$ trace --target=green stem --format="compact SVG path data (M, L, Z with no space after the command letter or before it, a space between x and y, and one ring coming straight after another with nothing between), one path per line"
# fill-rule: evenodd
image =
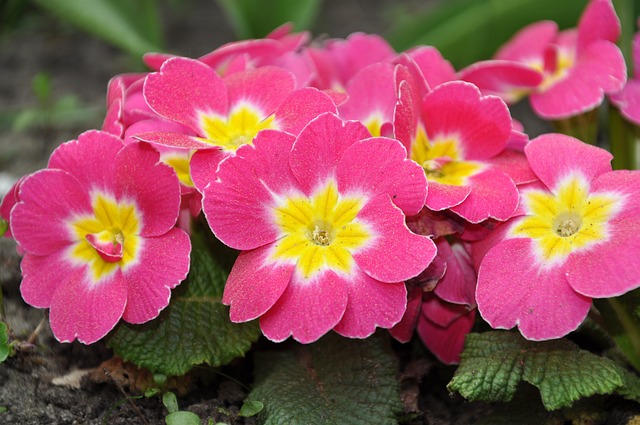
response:
M632 42L635 31L635 9L633 0L613 0L614 7L621 23L621 35L618 44L622 52L628 67L628 75L632 75Z
M624 169L638 169L637 158L637 143L635 135L635 130L634 126L622 117L618 109L612 106L610 109L609 118L610 149L614 157L612 162L613 168L617 170Z
M582 114L559 120L553 122L554 126L557 131L579 139L589 144L593 145L597 145L598 117L599 109L597 108Z

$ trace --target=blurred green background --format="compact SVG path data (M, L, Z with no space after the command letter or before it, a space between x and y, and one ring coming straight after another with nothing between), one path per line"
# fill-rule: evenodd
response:
M379 30L398 51L419 44L435 45L458 68L491 56L500 45L526 24L543 19L555 20L563 28L573 27L588 0L428 0L390 1L364 0L357 3L375 15ZM187 9L197 14L203 1L186 0L0 0L0 36L4 39L10 38L12 33L33 25L42 14L48 14L116 46L137 57L145 52L167 50L168 20L183 18ZM330 12L335 2L324 0L204 0L216 3L238 39L261 37L284 22L293 22L297 30L309 29L315 33L324 31L323 20ZM625 27L632 33L640 0L614 0ZM328 34L337 38L346 34Z

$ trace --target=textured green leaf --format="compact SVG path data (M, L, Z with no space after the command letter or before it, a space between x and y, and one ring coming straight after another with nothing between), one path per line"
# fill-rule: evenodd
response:
M191 269L187 279L173 291L170 305L154 320L141 325L133 325L122 322L113 333L108 342L116 354L128 361L148 369L155 373L161 373L170 376L183 375L195 365L205 363L214 366L222 365L244 355L259 335L259 329L256 322L237 324L230 322L228 308L221 303L221 298L228 273L217 258L213 257L204 242L197 235L192 238Z
M570 405L580 398L600 394L619 393L629 398L634 398L633 387L638 379L612 360L581 349L569 340L560 340L537 342L524 340L519 334L512 332L489 332L468 335L459 367L448 386L449 390L458 392L468 399L491 401L511 401L519 381L525 381L539 388L545 409L553 410Z
M177 412L171 413L165 417L165 423L168 425L201 425L201 421L198 415L192 412L186 411L181 411Z
M0 322L0 363L4 362L11 353L12 349L11 345L9 343L9 331L7 326L4 322Z
M313 425L318 424L396 424L395 414L402 411L396 374L396 364L386 338L376 335L365 340L352 340L329 334L316 343L306 346L296 346L292 350L257 353L255 361L255 386L246 401L261 401L265 406L259 416L266 425L285 424Z

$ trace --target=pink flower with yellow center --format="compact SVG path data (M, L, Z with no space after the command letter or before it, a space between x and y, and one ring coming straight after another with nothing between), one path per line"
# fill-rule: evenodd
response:
M371 138L366 128L357 121L343 121L334 114L323 114L308 124L297 137L281 131L261 131L252 144L241 147L235 155L221 162L217 172L211 170L210 183L204 190L203 208L211 229L221 241L233 248L242 250L229 276L222 301L230 306L230 319L237 323L259 318L262 331L270 340L281 341L291 336L302 343L313 342L332 329L345 336L363 338L372 334L377 327L389 328L400 320L406 308L406 290L403 281L421 272L435 256L435 246L431 239L411 233L404 222L405 214L416 214L422 207L426 193L424 173L416 164L406 159L406 151L397 141L385 138Z
M533 139L525 149L527 157L540 182L523 189L521 194L522 214L501 226L499 241L484 256L479 269L477 293L478 308L484 319L494 328L511 328L517 325L524 336L532 340L542 340L562 337L577 328L587 315L592 299L618 296L640 286L640 244L637 239L637 230L640 225L640 207L636 200L640 193L640 172L611 171L611 155L605 151L560 134L549 134Z
M146 79L143 92L149 106L160 116L184 126L193 132L196 136L182 132L168 132L161 129L135 134L138 139L170 147L200 151L191 158L191 177L196 188L201 189L200 179L201 169L215 168L220 160L234 153L240 146L250 143L260 131L267 129L277 129L296 134L313 118L324 112L335 112L337 108L329 96L313 88L295 90L295 79L291 73L278 67L268 66L236 73L222 79L213 69L198 61L179 57L166 60L159 72L150 74Z
M523 165L504 167L500 158L508 154L509 162L526 164L526 159L506 150L512 131L512 121L506 104L498 97L481 95L480 91L472 84L460 81L449 82L439 85L420 99L419 92L407 79L398 84L399 98L395 111L394 126L396 137L403 142L408 151L409 158L421 165L429 182L429 192L425 204L430 210L439 211L449 209L471 223L477 223L491 218L503 221L511 217L517 206L518 198L516 184L527 178L523 172L527 167Z
M67 342L77 339L89 345L103 337L122 319L130 323L143 323L156 317L169 303L171 290L185 278L189 269L190 242L186 232L175 227L180 205L180 188L177 177L171 168L160 162L158 153L149 145L136 143L124 146L122 141L109 133L91 131L83 134L77 140L63 144L52 154L48 168L35 173L21 183L17 202L11 211L11 228L13 236L25 252L21 267L23 275L21 293L26 302L38 308L50 308L51 329L58 341Z
M593 109L601 104L606 94L612 94L620 91L626 80L626 68L623 56L615 43L620 34L620 24L611 0L591 0L581 16L577 29L559 32L556 23L551 21L541 21L524 28L496 54L497 65L504 61L513 61L521 63L543 73L542 81L534 88L524 85L520 87L527 92L531 91L530 99L533 110L540 116L546 119L560 119L570 117ZM517 98L521 93L511 93Z

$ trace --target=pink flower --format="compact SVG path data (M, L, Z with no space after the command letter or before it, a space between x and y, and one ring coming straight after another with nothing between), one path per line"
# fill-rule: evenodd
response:
M237 148L251 141L263 129L277 129L296 134L313 118L324 112L335 112L337 108L329 96L313 88L306 88L294 91L295 82L292 74L284 69L268 66L236 73L223 79L211 68L195 60L176 57L166 61L159 72L150 74L147 78L144 87L144 95L150 107L162 117L186 127L194 132L195 136L181 132L168 132L161 129L136 134L138 139L170 147L194 150L209 151L202 154L195 154L191 161L191 176L197 189L201 189L200 174L211 168L215 169L221 159L234 153Z
M626 68L623 57L615 42L620 34L620 24L610 0L591 0L582 15L577 29L569 30L558 33L557 26L554 22L546 21L535 23L522 30L497 53L496 59L501 60L521 62L543 73L543 80L530 96L532 108L540 116L546 119L558 119L570 117L593 109L601 104L605 94L611 94L620 91L626 79Z
M471 263L470 257L464 244L458 242L451 244L444 238L439 238L436 242L438 253L431 265L418 276L409 282L408 307L402 321L389 330L392 336L401 342L409 342L415 329L427 348L441 361L446 364L458 364L464 344L465 337L470 331L475 321L476 311L475 293L476 281L476 274Z
M640 225L640 204L636 201L640 193L640 171L611 171L611 155L605 151L560 134L547 134L532 140L525 149L527 157L540 182L523 188L521 194L522 210L517 217L499 227L496 245L484 255L478 273L477 301L480 314L492 327L509 329L517 325L524 336L532 340L542 340L562 337L577 328L587 315L592 299L618 296L640 286L640 243L637 237L637 230Z
M224 160L204 191L203 208L211 229L221 241L233 248L242 250L229 276L222 301L229 305L232 322L243 322L259 318L262 331L272 341L282 341L290 336L303 343L313 342L332 329L344 336L362 338L372 335L376 327L389 328L400 320L406 308L405 280L416 275L428 265L435 255L435 247L431 239L411 233L404 222L405 214L415 214L421 209L427 192L424 174L416 164L406 159L406 152L396 140L371 137L366 128L356 121L343 121L329 112L310 122L297 137L281 131L266 131L259 133L252 145L241 146L235 155Z
M628 120L640 126L640 31L634 36L633 43L633 66L634 74L633 78L628 80L627 83L621 92L610 96L611 103L618 107L622 115Z
M321 47L311 47L306 50L315 65L316 77L310 85L321 89L344 90L350 80L362 69L369 65L382 62L390 62L396 55L395 50L380 36L371 34L353 33L345 39L335 39L329 40Z
M180 203L180 189L177 178L169 167L159 162L159 154L147 144L135 143L124 147L122 141L108 133L92 131L82 134L77 140L63 144L51 155L49 168L37 172L26 178L20 186L18 201L11 211L11 229L14 237L26 253L22 262L23 278L21 292L26 302L38 308L50 308L51 329L59 341L68 342L76 339L89 345L103 337L122 319L130 323L142 323L157 317L160 311L168 305L172 288L185 278L189 269L190 241L185 232L175 227Z
M396 136L407 148L409 157L422 166L429 182L429 193L425 203L428 208L435 211L450 210L472 223L478 223L490 218L504 221L511 217L517 205L518 193L514 182L525 176L510 175L511 170L527 170L525 158L517 159L517 154L507 153L506 149L512 133L512 123L508 108L501 99L491 96L482 96L477 88L469 83L458 81L443 83L432 90L421 100L412 84L407 80L399 83L399 100L395 112L394 126ZM515 167L492 164L503 155L511 155L514 163L519 162L524 165Z

